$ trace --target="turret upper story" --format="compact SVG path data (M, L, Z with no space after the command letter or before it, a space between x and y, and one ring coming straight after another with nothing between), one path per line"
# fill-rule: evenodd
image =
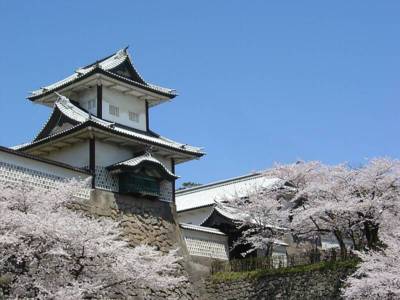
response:
M114 54L87 66L79 68L70 76L62 80L35 91L27 98L31 101L53 107L55 102L60 94L68 98L81 108L85 110L89 113L101 119L143 131L149 131L149 108L169 100L176 96L174 90L157 86L144 81L134 66L131 57L128 52L127 48L118 51Z
M35 103L42 104L53 108L51 115L40 131L31 142L14 147L30 154L68 163L80 167L87 167L92 157L91 165L92 169L99 165L103 167L149 152L170 164L172 169L173 165L199 158L204 155L202 149L168 139L149 129L149 109L154 106L166 102L176 96L174 90L157 86L144 81L133 65L131 58L126 48L95 63L78 69L71 76L33 92L28 98ZM90 143L93 147L87 151Z

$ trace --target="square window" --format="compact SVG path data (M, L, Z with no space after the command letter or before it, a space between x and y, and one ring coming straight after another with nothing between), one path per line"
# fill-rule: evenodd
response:
M109 111L110 115L113 115L118 117L119 115L119 107L117 107L113 105L109 105Z
M139 114L134 112L129 112L129 120L135 122L139 122Z
M88 110L94 109L96 106L95 100L93 99L91 100L89 100L88 103Z

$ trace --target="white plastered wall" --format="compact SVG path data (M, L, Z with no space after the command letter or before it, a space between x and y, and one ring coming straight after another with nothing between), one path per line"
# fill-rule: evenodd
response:
M26 186L49 189L58 188L58 183L65 181L63 180L74 178L78 180L89 180L85 183L88 184L89 182L90 175L64 167L26 157L13 153L9 153L4 151L0 151L0 181L4 183L21 183ZM76 193L75 196L84 199L90 199L90 187L86 186Z
M0 151L0 162L2 162L25 168L30 169L48 174L66 178L80 177L81 178L87 178L91 175L86 175L86 174L65 168L28 158L9 153Z
M74 144L68 147L60 149L61 150L51 152L50 154L42 157L61 162L77 167L85 167L89 166L89 141L85 141L80 143Z
M224 260L228 260L229 258L228 237L225 235L220 235L212 233L193 230L182 228L182 233L188 250L190 255Z
M96 115L97 115L97 86L94 86L86 90L80 92L75 96L71 99L74 100L79 101L80 106L86 110L88 110L91 114ZM93 106L89 111L88 102L90 101L94 104L94 108Z
M171 159L167 158L166 158L163 156L155 154L153 154L153 157L160 161L160 162L164 164L164 165L168 170L172 172L172 164Z
M145 131L146 129L146 105L144 100L141 100L131 95L124 94L115 90L103 87L103 95L102 115L103 119L125 125L134 128ZM119 117L110 114L109 109L110 104L115 106L119 108ZM133 112L139 114L139 122L131 121L129 118L129 112Z
M118 181L118 176L114 175L107 170L106 167L125 160L131 159L133 156L132 150L126 147L122 147L117 145L96 140L95 142L96 162L96 171L95 183L97 188L99 188L115 192L118 192L119 188Z
M126 147L122 147L117 145L96 140L95 144L96 154L96 165L105 167L119 162L133 158L134 154L132 150Z

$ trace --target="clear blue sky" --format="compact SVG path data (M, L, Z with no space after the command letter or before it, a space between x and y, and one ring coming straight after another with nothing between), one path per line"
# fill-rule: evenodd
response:
M348 162L359 165L367 157L383 156L400 157L400 97L400 1L196 1L87 1L4 1L0 2L0 30L1 34L0 61L1 70L0 105L0 145L9 146L28 141L38 132L50 114L50 110L24 100L28 92L62 78L78 67L90 63L129 44L136 65L146 80L161 85L177 89L180 95L171 102L151 110L151 126L153 130L173 139L198 146L204 146L207 154L203 159L178 166L177 173L183 177L180 181L194 181L203 183L234 176L269 167L275 162L292 162L298 159L322 161L328 163Z

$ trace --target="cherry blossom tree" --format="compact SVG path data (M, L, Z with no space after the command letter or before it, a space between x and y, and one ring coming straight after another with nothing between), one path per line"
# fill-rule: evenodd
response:
M319 162L302 162L286 165L277 165L264 173L267 178L278 178L287 184L283 187L259 190L255 189L248 198L237 198L230 204L247 214L248 218L242 218L244 224L252 224L251 231L246 232L245 239L257 247L263 244L271 244L272 230L266 230L274 225L283 226L295 234L308 237L315 235L333 234L339 242L342 256L346 254L345 238L351 240L356 253L362 261L357 272L348 278L343 293L347 299L400 299L400 261L399 257L400 249L400 161L383 158L370 160L361 168L351 168L345 164L334 166L323 165Z
M352 240L354 248L359 250L366 247L370 249L379 246L378 234L380 218L382 212L392 208L399 196L400 190L399 184L400 172L400 161L382 158L370 160L364 167L354 169L344 164L336 166L327 166L317 162L299 163L288 165L280 165L266 172L266 176L276 176L292 184L295 188L295 192L289 202L291 213L291 229L298 234L302 235L317 234L333 234L339 243L343 255L347 250L343 239L348 238Z
M358 251L357 254L361 258L362 262L356 272L348 278L343 289L343 294L346 299L400 299L400 270L399 266L400 262L399 256L400 250L400 206L398 205L399 199L396 199L394 205L382 210L380 214L379 227L379 240L383 242L380 246L368 251Z
M232 214L234 219L238 221L238 227L241 231L241 238L235 242L234 246L246 244L251 246L250 251L256 249L265 250L267 256L272 254L273 246L284 233L288 218L287 211L277 199L284 193L282 191L284 182L280 180L273 180L267 189L264 184L253 184L246 189L227 197L218 205L220 209Z
M399 256L400 250L400 197L399 193L400 177L400 162L386 159L377 159L370 162L359 175L359 181L358 192L366 199L361 204L361 209L359 208L362 227L366 235L369 235L369 240L366 251L362 251L356 252L362 261L357 271L351 276L347 280L343 290L343 294L346 299L400 299L400 260Z
M120 239L118 225L115 221L104 218L95 218L70 209L72 203L79 200L75 197L87 184L73 180L59 184L53 189L34 187L27 180L12 183L0 182L0 275L7 274L12 277L10 291L12 298L33 297L47 299L79 299L93 295L107 295L116 289L121 293L132 286L160 289L177 285L185 279L179 275L179 258L175 251L165 255L147 246L129 247L126 242Z

